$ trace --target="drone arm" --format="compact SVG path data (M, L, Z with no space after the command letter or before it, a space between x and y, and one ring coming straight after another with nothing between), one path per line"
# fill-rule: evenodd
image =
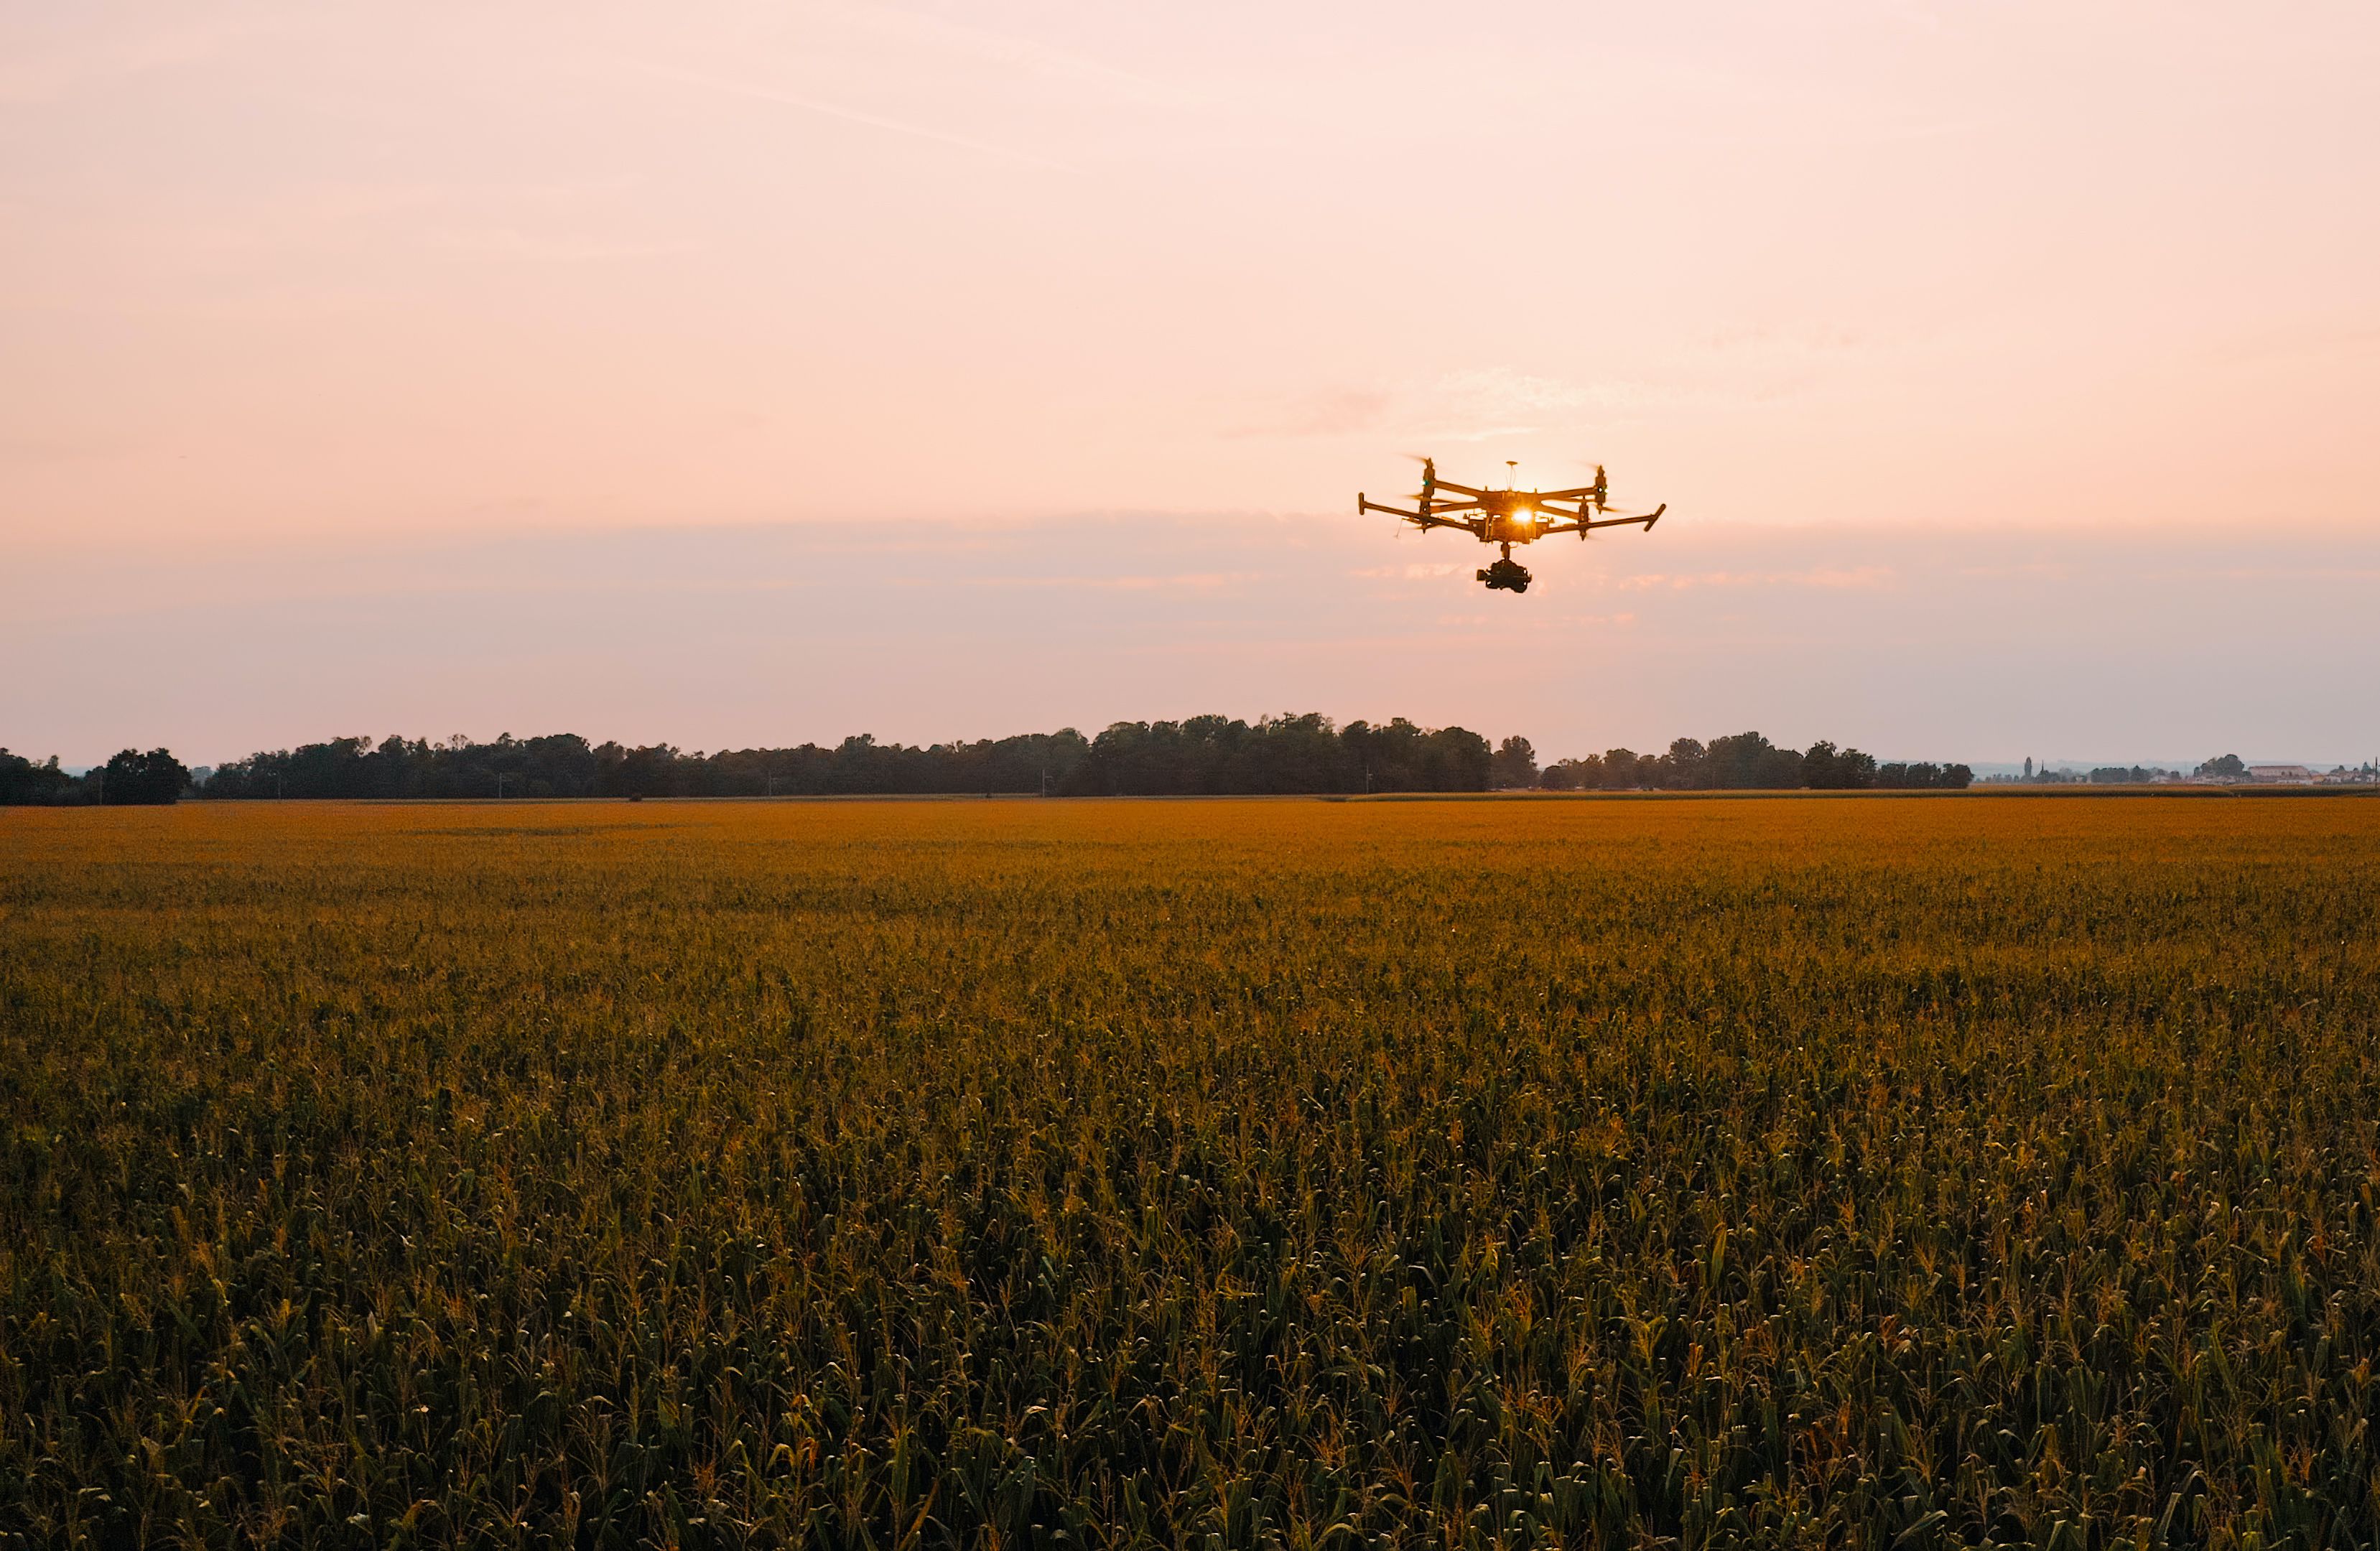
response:
M1381 503L1373 503L1359 493L1359 513L1378 512L1386 515L1392 515L1424 528L1442 527L1470 530L1470 524L1428 514L1394 507Z
M1621 526L1642 525L1649 530L1666 510L1666 503L1649 514L1606 517L1593 520L1582 519L1547 529L1548 535L1576 532L1583 534L1589 530Z
M1427 515L1456 513L1476 510L1479 503L1475 501L1442 501L1432 498ZM1359 512L1376 511L1411 517L1420 516L1427 514L1394 507L1379 503L1372 503L1365 496L1359 493Z
M1397 516L1422 528L1447 527L1474 532L1471 524L1436 515L1406 510L1370 501L1359 493L1359 513L1376 512Z

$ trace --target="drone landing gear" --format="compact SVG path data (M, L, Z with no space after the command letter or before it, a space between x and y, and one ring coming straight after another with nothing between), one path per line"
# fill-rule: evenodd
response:
M1501 546L1501 558L1488 566L1476 571L1475 576L1489 590L1505 589L1519 593L1526 592L1532 577L1530 572L1511 558L1511 545L1507 543Z

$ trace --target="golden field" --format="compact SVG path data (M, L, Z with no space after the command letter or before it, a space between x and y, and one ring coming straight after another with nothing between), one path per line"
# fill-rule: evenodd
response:
M2379 1533L2380 802L1973 795L1706 801L277 805L0 812L0 1545L2369 1545Z

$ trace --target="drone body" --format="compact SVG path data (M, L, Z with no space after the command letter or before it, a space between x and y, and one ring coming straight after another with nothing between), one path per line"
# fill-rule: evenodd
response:
M1600 465L1593 485L1552 491L1482 489L1439 480L1433 459L1425 459L1422 489L1414 498L1415 509L1407 510L1371 502L1359 491L1359 514L1376 511L1395 515L1422 528L1447 527L1470 532L1482 542L1500 545L1500 558L1475 574L1488 588L1525 592L1532 575L1511 556L1512 545L1532 543L1537 539L1575 532L1583 539L1595 528L1639 525L1649 530L1666 510L1666 503L1646 514L1612 515L1607 503L1608 480Z

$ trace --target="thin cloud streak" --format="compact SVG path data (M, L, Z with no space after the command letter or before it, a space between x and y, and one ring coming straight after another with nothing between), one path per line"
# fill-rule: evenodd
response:
M927 40L1002 67L1023 66L1046 78L1100 87L1132 103L1183 108L1205 108L1218 105L1216 97L1031 39L890 6L866 5L828 6L834 15L891 37Z
M1277 579L1276 574L1262 572L1208 572L1168 575L1079 576L1011 576L959 578L942 583L921 578L905 580L902 585L917 586L953 585L983 588L1039 588L1145 591L1162 588L1217 589Z
M1620 578L1614 585L1624 590L1664 588L1674 591L1694 588L1797 588L1832 589L1874 589L1894 586L1898 576L1890 566L1869 565L1848 568L1815 568L1801 571L1759 573L1639 574Z
M723 94L792 106L824 116L901 134L1021 164L1081 176L1081 168L1031 152L880 115L852 109L787 91L638 61L632 68L644 75Z

